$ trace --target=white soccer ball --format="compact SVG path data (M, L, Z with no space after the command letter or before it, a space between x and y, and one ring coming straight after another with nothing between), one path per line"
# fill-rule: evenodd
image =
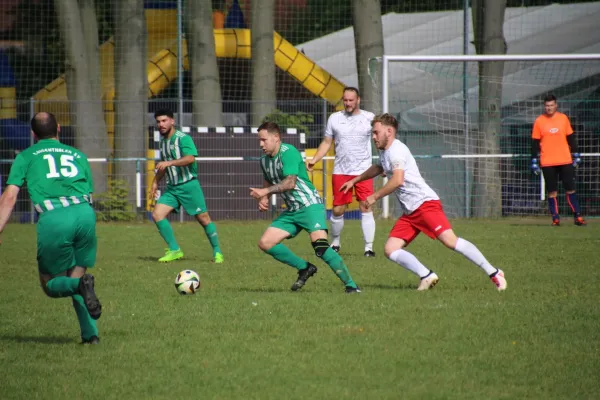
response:
M192 295L196 293L199 289L201 285L199 275L195 271L191 270L184 270L179 272L175 280L175 287L178 293L182 295Z

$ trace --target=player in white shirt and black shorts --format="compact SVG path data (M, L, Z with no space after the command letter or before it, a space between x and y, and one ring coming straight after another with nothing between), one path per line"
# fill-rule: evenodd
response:
M394 193L403 212L392 229L385 245L385 256L420 277L419 290L427 290L435 286L439 280L437 274L423 265L416 257L403 249L422 232L433 239L437 239L450 249L457 251L483 270L489 277L499 291L505 290L507 286L503 271L492 266L474 244L455 235L445 214L438 196L423 179L413 156L407 146L395 138L398 127L398 121L388 113L373 117L372 132L374 142L380 153L379 163L372 166L365 172L342 185L341 191L349 191L356 183L373 178L385 172L389 180L384 186L366 199L365 204L370 207L380 198Z
M344 214L348 204L352 203L352 191L341 192L340 189L344 183L358 176L368 169L372 163L371 136L371 120L375 117L373 113L360 109L360 98L358 89L351 87L345 87L343 94L344 111L336 112L329 117L323 140L312 159L306 161L306 166L309 171L326 155L333 142L335 147L334 169L332 174L333 208L331 219L331 246L334 250L339 252L341 244L340 238L344 223ZM364 205L364 201L374 193L373 179L368 179L354 185L354 192L361 211L361 225L365 242L364 253L365 257L374 257L373 244L375 233L375 222L372 210Z

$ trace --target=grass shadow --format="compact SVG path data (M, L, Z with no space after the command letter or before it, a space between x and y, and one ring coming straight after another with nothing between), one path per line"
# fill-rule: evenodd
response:
M231 288L226 290L237 292L262 293L275 293L290 292L290 290L289 289L281 288L254 288L241 287L237 288Z
M395 285L383 284L370 284L358 285L363 289L372 289L393 290L416 290L418 287L418 285L412 284L404 284L400 283Z
M29 343L52 344L71 344L76 342L72 338L60 336L29 336L7 335L0 335L0 341L12 342L21 343Z

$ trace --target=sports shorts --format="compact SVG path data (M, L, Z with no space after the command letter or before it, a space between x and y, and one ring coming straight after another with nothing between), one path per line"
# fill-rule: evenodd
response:
M54 276L66 271L75 266L91 268L95 265L97 249L96 226L96 216L92 207L86 203L80 204L41 213L37 225L37 254L38 268L40 273Z
M161 195L157 202L159 204L164 204L173 208L175 212L179 211L180 206L182 206L186 213L191 216L207 212L207 208L203 192L199 182L196 178L192 180L179 185L168 185L165 190Z
M356 175L348 175L334 174L332 177L333 201L334 206L349 204L352 202L352 196L354 191L357 201L364 201L368 197L374 193L374 186L373 179L362 181L354 185L354 188L346 193L341 192L340 188L343 184L356 177Z
M324 204L315 204L307 207L304 207L296 211L285 210L271 223L270 227L281 229L289 233L291 239L299 233L304 230L310 233L321 230L327 231L326 214Z
M407 245L411 242L422 232L431 238L435 239L446 230L451 229L451 226L444 212L440 200L431 200L425 202L418 208L410 214L404 214L399 218L390 232L389 237L399 238L405 241Z
M558 191L558 180L562 181L565 191L571 191L575 190L575 175L574 168L572 164L566 164L562 165L552 166L546 167L542 167L543 174L547 191L552 192Z

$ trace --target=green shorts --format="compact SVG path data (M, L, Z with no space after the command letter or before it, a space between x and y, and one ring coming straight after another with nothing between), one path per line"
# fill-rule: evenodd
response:
M66 271L75 266L91 268L95 265L97 248L96 229L96 216L92 207L85 202L79 205L56 209L47 212L41 213L37 225L37 252L38 268L41 273L54 276Z
M187 214L191 216L207 212L206 203L202 189L197 179L195 179L176 186L168 185L156 203L163 204L173 208L177 213L181 205Z
M315 204L310 206L302 208L296 211L290 211L286 210L275 219L270 226L283 230L289 233L291 238L295 237L300 231L305 230L309 233L316 231L323 230L327 231L328 229L326 221L326 212L323 204Z

